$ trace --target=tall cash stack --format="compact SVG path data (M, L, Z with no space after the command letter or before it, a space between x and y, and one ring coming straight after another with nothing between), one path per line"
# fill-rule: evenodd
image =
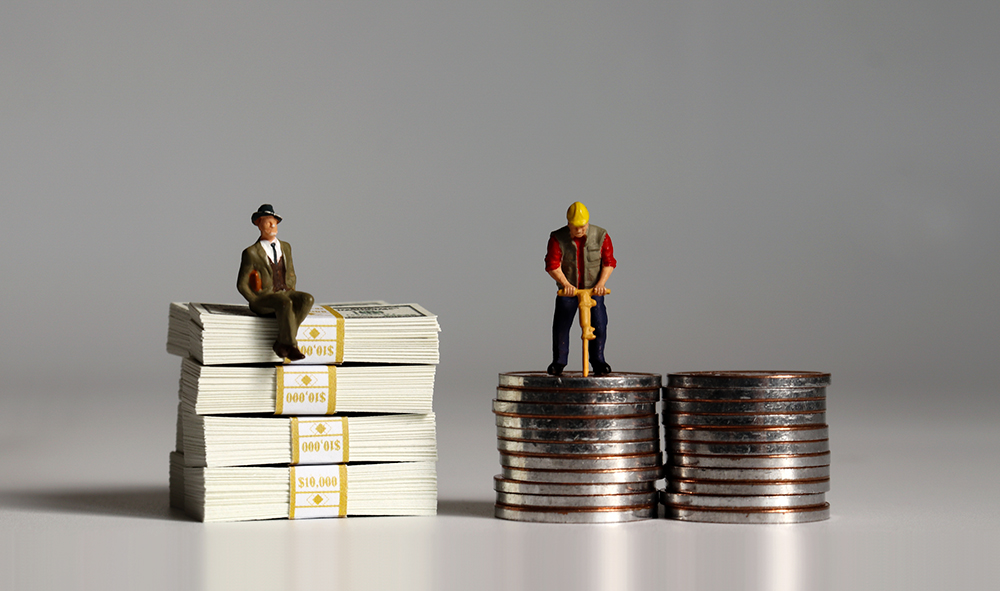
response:
M668 517L680 520L725 523L801 523L828 519L831 511L824 495L830 488L830 452L826 416L826 387L830 382L830 374L814 372L741 371L737 372L694 372L669 374L664 396L663 411L668 457L667 489L660 494Z
M201 521L234 521L283 518L293 519L358 515L430 515L436 513L436 426L432 407L439 329L437 318L416 304L358 303L316 305L298 329L299 348L307 358L286 364L270 350L277 331L275 319L256 317L246 306L171 303L167 351L182 356L176 448L170 456L170 502Z
M618 373L597 377L584 377L578 372L567 372L560 377L538 372L501 373L493 407L496 418L501 474L495 477L495 517L509 520L558 523L603 523L633 521L657 517L657 499L655 481L663 477L662 452L656 404L660 397L661 376L654 374Z

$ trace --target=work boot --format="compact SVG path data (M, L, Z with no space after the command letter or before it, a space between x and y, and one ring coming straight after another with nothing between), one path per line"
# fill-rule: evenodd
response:
M554 361L547 367L547 375L558 376L562 374L565 365Z
M610 366L607 362L603 361L592 361L593 375L596 376L602 376L610 374L612 371Z

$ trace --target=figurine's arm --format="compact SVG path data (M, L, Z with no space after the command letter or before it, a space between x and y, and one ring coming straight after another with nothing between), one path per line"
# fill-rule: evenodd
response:
M615 267L607 266L603 266L599 278L592 290L592 295L597 296L602 296L606 294L608 290L605 286L605 284Z
M296 277L292 260L291 245L286 242L282 242L283 247L287 249L285 253L285 261L286 265L285 280L286 287L290 290L294 291L296 288Z
M557 268L548 271L548 273L559 285L563 291L563 295L567 297L575 297L576 288L568 280L560 267L555 267Z
M237 288L240 293L248 302L252 302L257 296L249 286L250 275L253 267L248 250L244 250L242 254L240 267L237 282Z

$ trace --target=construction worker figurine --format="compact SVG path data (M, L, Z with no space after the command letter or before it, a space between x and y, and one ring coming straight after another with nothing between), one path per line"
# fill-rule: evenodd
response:
M567 225L550 233L545 260L546 271L556 282L560 290L556 298L552 332L553 338L553 359L547 370L548 375L560 376L567 363L569 348L569 333L577 309L581 308L581 324L592 325L589 336L587 326L582 337L588 342L583 353L588 357L595 376L610 374L611 369L604 356L606 338L607 318L604 297L608 292L605 284L616 266L611 239L606 230L589 223L589 212L582 202L574 202L567 211ZM584 359L584 376L588 372ZM589 315L590 322L584 322Z

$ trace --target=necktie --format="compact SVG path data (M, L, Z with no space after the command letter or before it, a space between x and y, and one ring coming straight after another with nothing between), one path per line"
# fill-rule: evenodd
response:
M276 264L278 261L278 256L275 243L270 243L273 253L273 262Z

